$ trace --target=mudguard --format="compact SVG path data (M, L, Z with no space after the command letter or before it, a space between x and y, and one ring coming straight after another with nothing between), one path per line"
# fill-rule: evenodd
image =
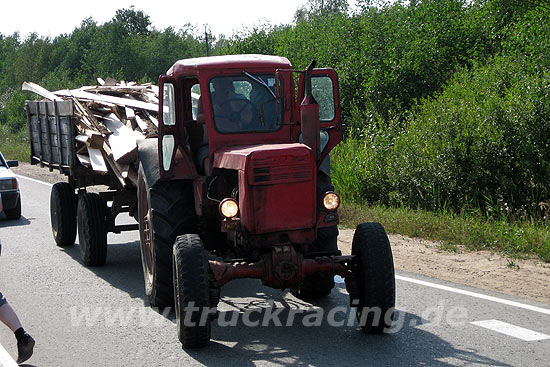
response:
M137 140L138 152L138 159L142 166L148 182L151 188L160 178L159 168L158 145L158 138L148 138L150 139Z
M160 176L159 155L158 148L158 138L149 138L138 141L138 158L143 167L148 183L152 186L161 179ZM179 147L176 150L173 167L174 167L168 180L183 179L194 179L199 176L187 152Z

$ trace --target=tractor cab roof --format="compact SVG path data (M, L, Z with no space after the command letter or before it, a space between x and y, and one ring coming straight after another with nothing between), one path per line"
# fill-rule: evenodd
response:
M195 74L203 70L241 69L250 69L254 68L263 69L272 69L273 71L279 68L292 68L291 64L287 58L283 57L254 54L245 54L241 55L232 55L205 57L187 59L179 60L167 71L167 75L175 76Z

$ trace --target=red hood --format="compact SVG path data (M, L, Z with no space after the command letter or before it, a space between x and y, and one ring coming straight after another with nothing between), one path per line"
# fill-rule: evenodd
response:
M249 146L234 146L225 148L219 151L214 154L214 168L219 168L239 170L244 170L247 162L252 156L256 160L270 159L272 161L278 157L282 160L285 159L306 159L312 155L312 150L306 145L298 143L290 144L261 144Z

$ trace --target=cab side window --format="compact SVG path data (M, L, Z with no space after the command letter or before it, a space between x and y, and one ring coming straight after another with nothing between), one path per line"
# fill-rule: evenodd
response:
M315 99L319 105L320 111L320 121L332 121L335 116L335 104L333 90L333 84L331 78L327 76L312 76L312 93Z

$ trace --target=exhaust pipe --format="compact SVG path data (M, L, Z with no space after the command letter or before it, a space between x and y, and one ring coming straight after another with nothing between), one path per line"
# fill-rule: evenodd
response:
M311 82L312 72L317 61L312 61L305 72L305 89L304 98L301 103L300 108L300 114L302 138L302 142L313 150L317 162L320 157L320 127L319 106L312 93L312 84Z

